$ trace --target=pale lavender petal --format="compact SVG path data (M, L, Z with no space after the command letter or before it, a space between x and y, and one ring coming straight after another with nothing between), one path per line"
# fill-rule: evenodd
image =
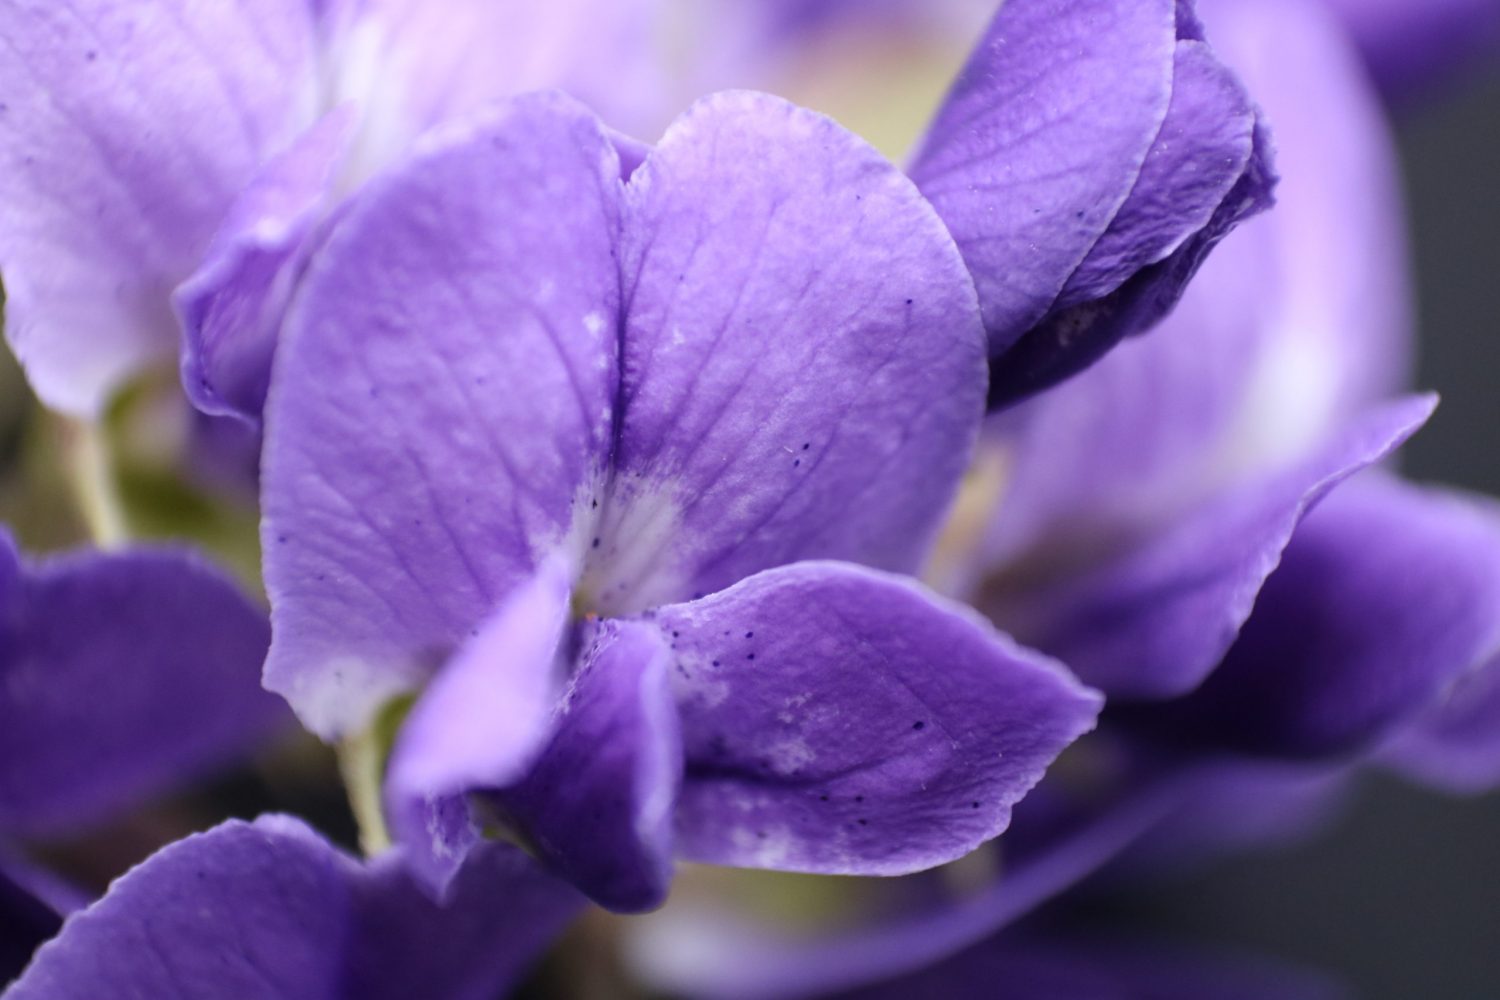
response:
M827 873L892 875L925 869L962 855L1005 829L1013 804L1028 792L1060 751L1093 725L1100 701L1056 664L1016 645L962 606L949 603L904 579L843 563L803 563L767 571L711 597L662 609L655 620L675 644L679 669L674 677L681 712L687 771L676 821L681 853L694 860L738 866Z
M672 874L672 816L683 774L682 741L668 677L670 649L657 630L643 623L606 621L592 631L558 721L555 738L523 781L495 796L500 808L539 857L602 906L620 912L633 912L655 908L665 899Z
M630 211L622 257L627 292L620 441L599 556L587 586L600 611L619 615L717 590L761 569L809 557L846 558L890 569L911 570L930 541L962 472L981 411L984 379L983 340L972 285L945 229L908 180L865 144L829 120L766 95L728 92L703 100L673 126L629 184Z
M368 163L389 162L424 129L471 113L497 100L530 91L557 87L572 94L616 127L652 135L665 124L666 6L661 0L549 0L545 3L499 2L492 0L363 0L348 31L340 41L342 95L367 107L366 124L358 155Z
M1432 397L1416 397L1374 410L1290 467L1226 489L1220 497L1191 511L1166 530L1151 535L1119 555L1052 582L996 583L981 600L985 611L1022 641L1062 659L1085 680L1112 694L1148 698L1172 697L1193 689L1218 663L1247 619L1262 584L1276 566L1300 519L1332 488L1357 470L1382 459L1425 421L1436 403Z
M1086 367L1122 338L1155 323L1171 307L1212 245L1245 216L1266 206L1272 179L1254 111L1242 90L1210 53L1187 6L1167 0L1139 3L1081 0L1058 4L1018 0L1004 5L940 111L913 164L912 176L949 225L976 280L994 362L990 404L1009 403Z
M114 554L79 552L30 564L18 563L9 537L0 533L0 608L0 828L13 835L69 831L229 764L267 742L288 719L282 705L259 687L259 673L268 641L266 619L225 575L183 551L142 549Z
M619 293L615 246L621 185L619 159L592 115L555 93L517 99L476 120L437 132L400 168L363 191L312 260L283 332L267 406L263 485L265 570L273 609L274 638L266 685L286 695L310 729L328 738L362 725L385 699L418 685L518 583L555 550L582 548L612 434Z
M281 154L271 159L237 198L194 274L174 291L173 303L183 328L181 371L184 389L197 408L211 415L235 415L256 423L264 403L276 334L309 247L311 230L327 210L335 174L347 152L354 110L346 106L328 115Z
M204 4L175 0L84 0L66 4L45 0L17 0L0 20L0 234L0 270L6 287L6 334L38 394L52 407L82 415L95 414L122 380L175 355L177 331L168 294L192 270L235 196L267 157L286 145L314 117L317 85L312 16L304 0L270 0Z
M389 761L385 790L388 816L395 839L407 848L409 864L427 884L443 890L479 839L479 832L462 798L471 789L500 787L520 779L545 746L552 731L553 710L563 683L564 667L561 645L569 617L572 576L564 563L551 559L534 578L520 585L442 668L405 721Z
M1139 721L1153 729L1246 753L1292 757L1346 757L1373 748L1438 704L1459 678L1486 665L1500 650L1500 519L1461 500L1380 477L1364 477L1337 490L1303 522L1258 597L1254 611L1222 663L1195 693Z
M451 907L437 908L390 862L368 868L339 853L298 820L270 815L251 823L234 821L170 845L115 882L103 899L71 918L56 939L44 946L7 997L17 1000L82 1000L103 995L185 1000L224 996L244 1000L392 1000L419 995L437 1000L469 1000L500 994L576 913L582 900L565 886L544 875L514 849L500 845L477 857L462 876Z

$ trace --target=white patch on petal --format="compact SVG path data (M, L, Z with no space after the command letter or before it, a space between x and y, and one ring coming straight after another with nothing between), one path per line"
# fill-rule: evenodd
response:
M654 607L686 599L693 595L683 593L684 577L669 554L681 524L680 505L666 489L648 489L638 483L622 487L617 483L607 505L597 533L601 545L590 549L581 587L591 610L612 617L629 616Z

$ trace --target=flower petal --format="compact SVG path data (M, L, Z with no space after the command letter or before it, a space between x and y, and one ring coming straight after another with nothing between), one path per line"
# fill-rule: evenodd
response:
M18 562L9 536L0 533L0 632L0 830L14 835L69 831L219 767L263 744L287 720L283 707L261 689L258 676L268 640L265 618L224 575L183 551L144 549L112 554L79 552L28 565Z
M6 333L39 396L50 406L79 415L96 415L113 389L147 365L174 356L176 332L167 292L190 272L234 197L262 163L312 120L317 93L313 16L305 0L267 0L206 4L172 0L84 0L69 4L26 0L10 5L0 30L0 241L0 266L7 293Z
M552 713L562 682L561 645L569 615L571 576L564 564L551 559L534 578L518 586L495 613L438 673L403 724L388 766L385 795L394 838L406 847L413 870L428 885L443 891L480 837L462 797L472 789L501 787L519 780L546 745L552 730Z
M217 995L255 1000L429 997L444 1000L499 993L577 912L580 897L540 873L513 849L498 847L470 867L453 905L443 910L424 899L395 866L364 867L336 851L296 819L269 815L249 824L236 820L170 845L115 882L104 898L68 921L57 938L40 949L28 970L7 995L16 1000L94 998L102 993L179 1000Z
M674 637L679 667L676 681L688 770L678 812L678 834L685 857L718 864L825 873L892 875L925 869L960 856L1006 829L1012 805L1032 787L1059 751L1093 726L1100 700L1049 660L1014 645L975 616L903 579L847 564L805 563L764 572L710 598L662 609L656 623Z
M265 569L273 608L274 638L266 685L286 695L309 728L328 738L361 726L388 697L413 687L551 553L586 545L586 524L612 437L618 276L614 255L621 185L618 157L593 117L562 95L534 95L504 104L488 116L435 133L403 167L364 190L314 257L282 334L267 408L263 484Z
M181 366L183 386L194 405L209 415L236 415L257 424L267 389L276 334L292 292L297 269L306 259L311 229L327 209L334 175L347 152L353 118L351 107L333 111L282 153L270 160L233 204L195 273L174 292L173 301L184 331Z
M1238 87L1202 44L1195 22L1175 0L1070 0L1062 4L1015 0L1004 5L941 108L912 166L912 175L954 234L977 285L993 360L1018 346L1020 354L995 363L990 401L1010 401L1082 368L1127 333L1137 332L1166 312L1209 246L1247 210L1263 206L1263 162L1251 153L1255 116ZM1254 190L1237 190L1246 178Z
M1252 614L1224 661L1194 694L1153 714L1153 732L1167 731L1241 752L1288 757L1343 757L1372 748L1437 704L1457 680L1491 660L1500 648L1500 522L1453 498L1378 477L1360 479L1334 492L1297 530L1278 567L1262 589Z
M641 623L608 621L597 627L566 698L555 737L524 780L496 796L502 810L545 862L609 910L633 912L655 908L665 899L672 872L672 820L683 771L681 735L667 675L671 652L656 629Z
M1358 44L1379 87L1393 100L1404 99L1454 73L1455 69L1476 64L1500 48L1500 6L1490 0L1325 0ZM1276 6L1297 6L1293 3Z
M1436 402L1430 397L1416 397L1374 410L1305 458L1262 479L1227 488L1217 499L1185 514L1177 523L1110 560L1055 582L1011 588L998 585L980 603L995 621L1024 641L1062 659L1085 680L1114 695L1144 698L1172 697L1193 689L1218 664L1249 615L1256 596L1305 513L1335 485L1359 469L1382 459L1426 420Z
M897 570L912 569L933 535L966 461L982 404L984 373L982 335L971 283L943 226L906 178L862 142L829 120L767 95L723 93L700 102L673 126L629 183L630 210L622 256L627 294L620 437L613 488L589 592L603 612L626 614L720 589L761 569L809 557L847 558Z

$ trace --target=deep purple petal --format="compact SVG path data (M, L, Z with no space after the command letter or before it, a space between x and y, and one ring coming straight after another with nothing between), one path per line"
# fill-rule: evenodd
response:
M1256 474L1311 447L1333 427L1405 385L1411 332L1401 210L1389 137L1372 94L1345 40L1313 3L1207 6L1219 52L1241 74L1276 126L1277 161L1283 172L1276 210L1235 232L1213 253L1173 314L1151 335L1123 344L1091 370L1008 413L995 429L1006 455L1007 488L986 554L991 564L1018 559L1056 560L1056 550L1169 521L1234 476Z
M1185 6L1168 0L1119 4L1113 0L1015 0L1004 5L939 112L912 167L912 174L954 234L977 285L995 367L989 392L992 405L1011 402L1086 367L1122 338L1154 323L1171 307L1211 246L1244 216L1266 206L1271 179L1263 144L1253 142L1257 117L1240 87L1208 50Z
M37 947L55 935L60 928L66 911L55 905L47 896L46 885L38 885L38 876L48 884L53 880L27 863L0 853L0 984L8 983L19 975L29 962Z
M682 742L668 678L670 649L657 630L643 623L606 621L593 632L564 703L554 739L524 780L496 796L499 805L540 858L603 906L616 911L632 912L655 908L665 899L672 872L672 819L683 772Z
M467 867L449 908L437 908L390 862L368 868L334 850L307 827L288 817L268 816L251 823L234 821L170 845L115 882L103 899L68 920L59 936L40 950L29 969L7 996L16 1000L80 1000L107 995L173 1000L231 997L241 1000L392 1000L418 995L436 1000L468 1000L500 994L577 911L582 899L507 846L496 845Z
M121 381L175 354L176 326L167 300L170 289L189 274L236 194L267 156L282 148L314 115L316 72L312 18L304 0L200 4L174 0L84 0L72 4L24 0L9 5L0 25L0 248L0 266L6 289L6 334L39 395L51 406L77 414L95 414Z
M309 728L328 738L362 724L386 697L413 687L551 553L587 545L586 527L611 439L619 292L615 248L621 185L618 158L593 117L561 95L533 95L431 136L402 168L365 189L314 257L283 332L267 407L263 484L265 568L275 631L266 684L287 696Z
M1116 557L1052 583L1010 587L1000 584L986 594L981 605L997 622L1025 642L1062 659L1085 680L1112 694L1151 698L1172 697L1192 689L1217 665L1249 615L1257 594L1305 513L1338 483L1360 469L1382 459L1426 420L1436 402L1430 397L1417 397L1376 409L1286 469L1235 486Z
M563 682L562 641L569 617L570 575L566 566L554 560L515 590L437 674L403 724L388 766L384 798L395 839L406 847L412 868L431 888L444 889L480 837L463 798L469 790L505 786L520 779L546 745L553 729L553 710Z
M891 569L911 570L930 541L965 464L982 404L984 374L982 333L971 283L944 227L907 179L864 143L828 119L763 94L719 94L700 102L672 127L629 185L630 211L622 257L627 297L620 438L600 557L587 587L600 610L617 615L713 592L764 568L810 557L847 558Z
M1423 718L1393 741L1382 755L1387 763L1423 782L1450 791L1473 794L1489 791L1500 784L1500 656L1494 656L1458 680L1444 699Z
M1500 4L1492 0L1326 0L1352 35L1380 88L1392 99L1406 99L1486 57L1500 51Z
M1301 525L1257 599L1254 611L1221 665L1193 695L1139 720L1157 733L1171 732L1242 752L1286 757L1344 757L1375 746L1440 702L1458 678L1481 667L1500 651L1500 522L1461 501L1377 476L1358 480L1334 492Z
M334 175L347 153L354 109L346 107L333 112L264 166L233 204L194 274L174 291L173 303L183 328L181 370L184 389L196 407L211 415L235 415L257 423L266 394L277 331L293 290L297 272L309 249L309 234L328 206Z
M0 610L0 829L16 835L71 830L227 764L264 743L288 719L282 706L259 687L259 674L268 641L266 619L225 575L182 551L143 549L114 554L79 552L29 565L17 562L9 537L0 533Z
M677 821L680 850L687 858L719 864L810 872L890 875L925 869L960 856L1006 829L1012 805L1034 785L1059 751L1092 726L1100 701L1052 662L1018 647L972 614L902 579L843 563L804 563L764 572L710 598L662 609L656 621L675 643L678 665L674 680L681 709L687 771Z

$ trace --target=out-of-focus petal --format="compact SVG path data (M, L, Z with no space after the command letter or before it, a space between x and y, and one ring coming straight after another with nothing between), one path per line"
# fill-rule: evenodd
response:
M1460 679L1433 710L1394 740L1382 755L1386 763L1429 785L1460 793L1481 793L1500 785L1500 656L1493 656Z
M0 19L0 268L6 288L6 334L38 394L52 407L80 415L95 415L117 385L147 365L174 357L177 333L167 293L191 271L233 200L266 158L285 146L314 117L318 95L313 17L305 0L272 0L203 4L174 0L86 0L66 4L45 0L14 0Z
M235 415L256 423L265 399L276 336L301 264L305 261L311 231L325 210L334 176L346 153L354 110L346 107L336 110L302 136L289 149L269 161L234 202L197 269L174 293L173 302L183 327L182 382L189 399L203 412L213 415Z
M681 735L667 675L671 660L669 647L657 630L643 623L610 621L599 626L591 638L564 703L555 737L526 779L496 796L502 809L541 858L604 907L629 913L656 907L665 899L672 872L672 819L683 771Z
M480 837L463 798L470 790L503 786L520 779L546 745L552 730L552 713L563 684L562 642L569 614L570 576L562 562L551 559L534 578L519 585L439 672L403 724L388 767L385 794L393 835L406 848L412 869L430 886L443 891Z
M827 873L891 875L925 869L962 855L1005 829L1013 804L1028 792L1060 751L1093 725L1100 701L1052 662L1014 645L969 611L924 591L908 581L845 563L803 563L762 573L710 598L662 609L655 621L674 641L687 773L677 818L680 851L690 859L739 866Z
M1459 70L1500 51L1500 3L1495 0L1323 0L1334 10L1356 42L1374 78L1388 98L1401 101L1416 95Z
M994 362L991 402L1011 402L1084 367L1125 335L1149 326L1170 307L1208 248L1243 216L1265 205L1271 178L1255 136L1256 115L1244 93L1203 44L1194 21L1172 0L1142 2L1013 0L1001 9L935 120L913 164L912 174L952 231L976 280Z
M615 479L601 534L606 542L587 588L602 612L627 613L716 591L758 570L804 558L846 558L890 569L911 570L934 533L968 457L981 408L984 382L983 339L972 284L946 230L908 180L864 143L829 120L766 95L728 92L703 100L674 125L629 184L630 212L622 258L627 292L620 438Z
M22 861L0 853L0 984L10 983L26 967L37 947L57 933L68 908L60 907L49 896L48 888L53 879Z
M612 436L619 291L615 246L621 185L618 157L591 114L555 93L516 99L486 116L433 134L404 166L365 189L315 255L283 332L267 406L263 482L263 545L275 629L266 685L286 695L310 729L328 738L358 727L391 695L417 685L509 592L555 550L582 547Z
M143 549L114 554L79 552L28 565L17 561L9 537L0 533L0 558L11 570L0 569L0 829L14 835L72 830L228 763L262 744L289 721L282 706L259 687L259 673L269 638L265 617L226 576L183 551Z
M1218 664L1247 618L1264 581L1277 564L1299 521L1329 490L1356 471L1382 459L1425 422L1436 402L1432 397L1415 397L1374 410L1301 460L1258 481L1239 485L1115 557L1053 582L1000 581L981 598L982 608L1021 640L1060 658L1084 679L1111 694L1141 698L1169 698L1192 690Z
M115 882L103 899L71 918L56 939L43 947L8 996L17 1000L82 1000L103 995L185 1000L224 996L245 1000L388 1000L416 995L446 1000L495 995L506 987L579 909L578 894L542 874L512 848L497 846L469 867L449 908L432 905L392 864L368 868L336 851L307 827L288 817L268 816L251 823L234 821L168 846Z
M1372 748L1435 705L1460 677L1485 665L1500 649L1500 521L1457 499L1378 477L1360 479L1336 491L1302 523L1257 599L1253 613L1223 661L1195 693L1139 720L1153 729L1248 753L1294 757L1342 757Z

